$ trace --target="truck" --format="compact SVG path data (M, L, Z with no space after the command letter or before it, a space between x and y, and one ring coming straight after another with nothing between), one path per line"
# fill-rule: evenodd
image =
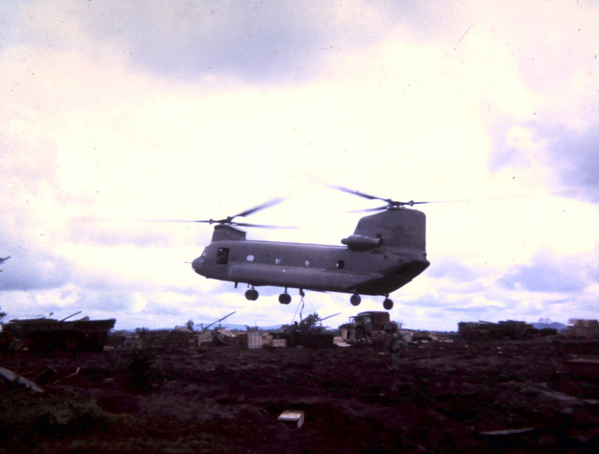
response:
M385 325L390 322L390 317L388 311L369 311L367 312L362 312L349 318L349 323L340 326L341 329L347 330L348 338L358 340L365 339L369 339L373 341L379 341L386 338L385 329Z

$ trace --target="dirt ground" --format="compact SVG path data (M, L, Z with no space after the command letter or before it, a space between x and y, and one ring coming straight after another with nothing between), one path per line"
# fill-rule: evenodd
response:
M571 359L599 359L599 341L568 340L551 337L525 341L496 341L472 343L457 340L452 343L433 342L409 346L402 357L399 371L390 370L390 357L369 347L309 349L289 348L247 350L236 347L207 347L194 351L159 351L118 349L97 353L56 353L40 357L26 352L0 355L0 365L27 376L48 391L44 395L0 384L4 410L0 409L0 452L141 453L287 453L480 452L599 452L599 366ZM302 428L276 419L285 410L302 410L306 420Z

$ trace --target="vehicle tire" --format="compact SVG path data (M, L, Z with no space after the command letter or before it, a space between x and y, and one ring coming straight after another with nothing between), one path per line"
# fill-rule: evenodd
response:
M359 305L361 301L361 297L357 294L353 294L350 299L350 303L354 306L358 306Z

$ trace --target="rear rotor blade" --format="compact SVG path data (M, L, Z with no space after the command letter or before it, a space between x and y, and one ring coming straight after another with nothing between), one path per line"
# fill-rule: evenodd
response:
M350 212L354 213L365 212L374 212L381 211L385 210L389 208L389 205L385 205L387 206L375 207L377 208L372 208L357 210L351 210Z
M334 189L339 190L350 194L355 195L371 200L380 200L385 202L388 204L385 206L361 210L355 210L351 212L373 212L380 211L392 208L395 208L407 206L412 206L422 204L441 203L445 203L449 201L415 201L411 200L406 202L392 200L391 198L384 198L368 194L358 191L352 190L348 188L341 186L328 186Z
M341 186L329 186L330 188L338 190L344 192L362 197L371 200L381 200L386 202L390 202L390 199L386 199L379 197L371 195L358 191L354 190Z

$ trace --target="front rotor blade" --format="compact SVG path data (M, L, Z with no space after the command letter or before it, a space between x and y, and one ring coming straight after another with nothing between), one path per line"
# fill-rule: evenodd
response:
M237 217L243 217L248 216L254 213L270 207L280 203L285 200L282 198L276 198L262 204L230 217L231 220Z
M229 225L245 227L250 227L270 229L294 229L298 227L292 226L282 226L259 224L248 223L244 223L232 221L226 219L220 220L162 220L150 219L140 221L143 222L170 223L203 223L212 224Z
M245 227L261 228L268 229L294 229L298 227L292 226L284 226L266 225L262 224L244 223L232 222L231 225Z
M220 223L224 221L214 220L177 220L167 219L163 220L157 219L147 219L140 221L143 222L153 222L174 223L209 223L207 224Z

